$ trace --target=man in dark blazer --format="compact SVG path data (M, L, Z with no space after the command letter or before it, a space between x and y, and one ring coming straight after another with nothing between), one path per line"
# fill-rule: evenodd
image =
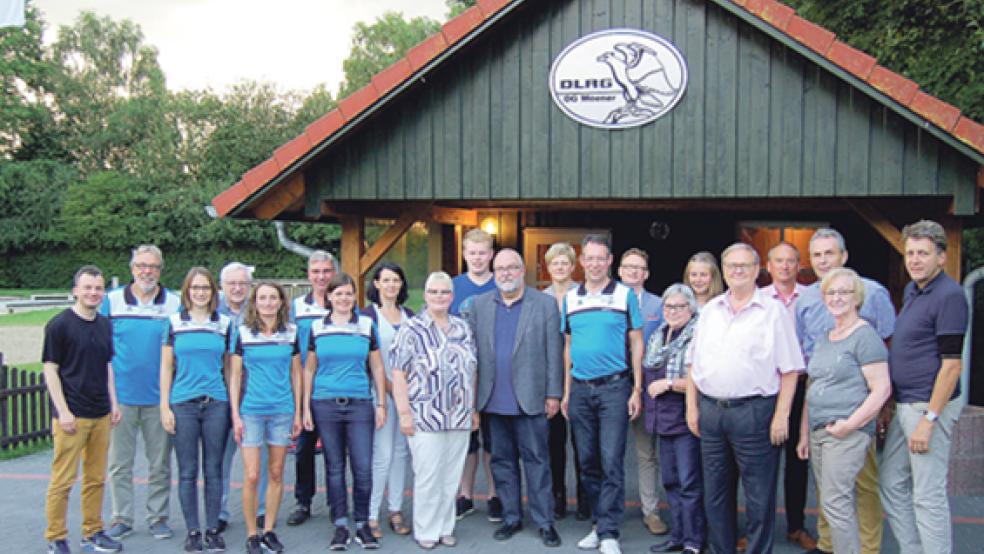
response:
M548 418L557 413L563 390L563 347L556 301L548 295L525 286L524 280L525 270L522 258L514 249L502 249L493 260L496 290L477 296L463 313L473 330L478 353L478 391L477 406L490 425L492 449L492 474L504 511L503 523L495 532L494 539L506 540L522 529L521 482L519 459L523 461L532 520L537 527L544 546L559 546L561 541L553 525L553 502L548 449Z

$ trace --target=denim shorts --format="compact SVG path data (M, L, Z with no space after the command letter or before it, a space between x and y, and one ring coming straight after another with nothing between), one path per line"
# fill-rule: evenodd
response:
M291 412L287 414L259 415L253 414L242 414L241 418L244 428L242 442L242 447L259 447L265 444L272 446L289 446L291 442L291 434L294 416Z

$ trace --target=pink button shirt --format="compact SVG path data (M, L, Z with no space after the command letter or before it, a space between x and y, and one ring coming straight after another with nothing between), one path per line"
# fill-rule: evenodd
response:
M779 392L781 374L802 371L805 366L797 339L793 322L783 305L769 297L763 290L756 290L748 304L736 313L729 304L730 291L715 297L702 308L691 346L691 375L699 391L704 394L718 399L732 399L753 396L772 396Z
M795 307L797 299L799 298L804 287L797 282L794 285L793 293L787 298L783 297L774 284L767 285L761 289L764 292L771 298L775 299L785 307L788 314L794 322L794 330L795 328Z

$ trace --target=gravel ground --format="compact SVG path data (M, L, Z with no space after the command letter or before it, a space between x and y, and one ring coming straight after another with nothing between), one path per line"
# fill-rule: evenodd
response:
M13 326L9 327L0 327L0 351L3 355L4 363L9 364L28 363L40 361L44 327L40 326Z

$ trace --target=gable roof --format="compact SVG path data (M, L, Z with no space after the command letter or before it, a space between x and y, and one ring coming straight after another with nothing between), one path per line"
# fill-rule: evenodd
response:
M218 216L241 215L253 202L286 183L327 148L462 48L528 0L478 0L477 4L443 25L441 31L429 37L407 52L405 56L373 77L368 85L339 101L337 108L310 124L303 133L275 150L270 158L245 173L239 181L215 197L212 202ZM831 72L978 163L984 166L984 126L962 115L958 108L920 90L918 84L878 64L875 58L838 40L834 33L797 15L794 9L776 0L709 0ZM281 212L304 195L295 190L276 199Z

